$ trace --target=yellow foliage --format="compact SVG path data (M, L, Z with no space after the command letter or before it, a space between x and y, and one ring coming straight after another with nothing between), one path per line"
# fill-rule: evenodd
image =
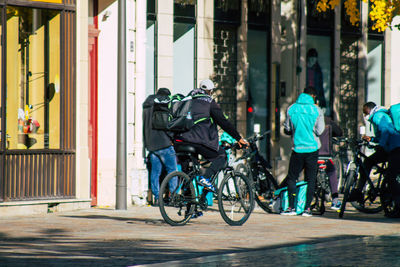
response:
M370 0L371 3L370 8L369 16L372 22L373 22L372 29L382 32L388 27L393 27L392 22L394 17L399 15L400 9L400 0ZM348 15L351 23L356 26L359 25L360 17L360 13L358 5L359 0L344 0L344 5L346 14ZM319 0L317 4L317 10L320 12L324 12L328 9L333 9L340 4L341 0ZM361 0L365 2L369 2L366 0Z

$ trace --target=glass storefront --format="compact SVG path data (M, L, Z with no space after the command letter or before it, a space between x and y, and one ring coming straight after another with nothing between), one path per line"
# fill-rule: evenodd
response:
M195 28L193 24L183 23L174 23L173 61L173 94L180 93L186 95L192 90L194 89L194 70L195 38Z
M247 135L249 136L253 135L255 130L261 133L265 132L269 128L268 121L269 106L268 93L268 78L267 55L267 32L265 31L255 30L249 29L248 34L248 60L249 64L248 77L248 102L247 125ZM261 152L266 155L267 142L264 138L260 143Z
M368 40L368 45L367 50L368 48L367 61L367 71L366 94L366 101L370 101L374 102L378 105L383 105L383 92L382 94L383 88L382 83L383 79L382 75L383 71L383 41L379 40Z
M76 33L75 0L48 0L46 1L25 1L20 1L15 5L4 5L0 7L6 17L2 20L5 24L0 26L2 40L1 44L3 48L0 54L1 66L5 66L0 75L1 89L1 114L0 183L0 201L9 201L68 198L75 198L75 136L76 82L75 77ZM63 4L69 5L67 10Z
M6 124L8 144L8 149L39 149L50 148L55 149L60 148L60 12L30 8L18 7L7 7L7 67L6 86L7 90L6 111Z
M307 35L307 45L306 52L307 50L306 63L306 86L313 86L317 91L317 98L319 106L325 111L325 115L330 116L331 114L332 101L331 94L331 36L315 35Z

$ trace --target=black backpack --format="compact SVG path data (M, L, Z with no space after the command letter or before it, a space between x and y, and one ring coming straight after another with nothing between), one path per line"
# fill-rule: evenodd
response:
M191 112L192 106L192 100L199 97L203 97L206 95L199 94L197 95L184 97L182 94L177 94L167 98L165 97L161 99L157 97L154 101L153 114L152 119L152 123L153 129L169 131L177 133L185 132L189 130L196 124L210 118L201 118L196 121L193 120Z
M152 128L155 130L168 130L168 125L171 115L172 117L170 107L171 100L169 96L157 96L154 100L152 119Z
M171 116L167 127L169 131L180 133L178 132L184 132L190 130L194 124L191 113L192 101L193 98L190 96L182 98L179 96L174 95L171 99L170 108L171 112Z

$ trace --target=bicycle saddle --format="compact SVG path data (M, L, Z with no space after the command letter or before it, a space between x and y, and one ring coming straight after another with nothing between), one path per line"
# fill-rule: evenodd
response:
M196 151L194 147L189 145L175 145L175 148L176 152L181 152L192 153L196 153Z

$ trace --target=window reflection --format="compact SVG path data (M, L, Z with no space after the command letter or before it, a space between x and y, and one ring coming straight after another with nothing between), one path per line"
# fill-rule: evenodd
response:
M60 136L60 35L60 14L56 11L16 7L7 7L7 73L6 77L7 87L6 125L9 138L9 149L30 149L59 148Z

